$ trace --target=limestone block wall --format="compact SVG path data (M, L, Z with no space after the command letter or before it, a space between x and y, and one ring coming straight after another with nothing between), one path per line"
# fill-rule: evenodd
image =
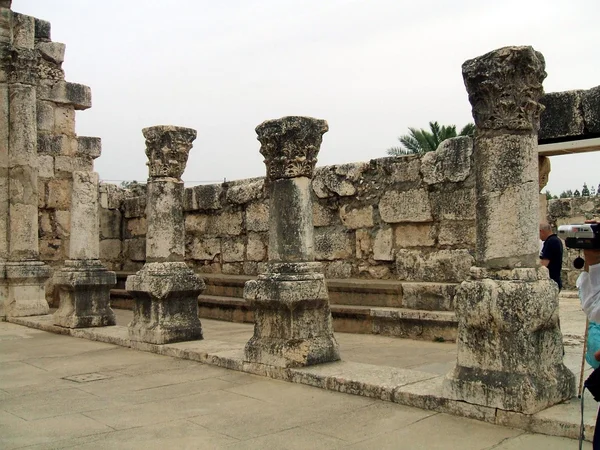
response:
M70 215L73 172L78 170L93 171L93 160L101 154L101 138L77 136L75 126L76 111L91 108L91 91L89 87L65 81L65 74L62 68L65 52L65 44L51 41L51 23L35 18L35 47L37 59L36 113L37 119L38 183L39 245L40 259L55 269L62 266L69 254ZM55 303L50 279L46 287L46 295L51 304Z
M548 201L548 222L557 227L561 225L582 223L587 220L600 218L600 197L577 197L575 198L555 199ZM575 289L575 282L581 271L574 268L572 264L574 259L581 253L577 250L565 249L563 260L562 280L565 289Z
M472 139L463 137L444 142L437 151L421 156L388 157L364 162L318 168L312 184L316 259L323 262L327 278L350 278L397 279L412 281L458 282L465 279L473 262L472 254L475 243L475 221L474 176L472 168ZM268 190L262 177L213 185L204 185L185 189L186 259L198 272L255 275L261 271L267 259L268 233ZM144 197L122 199L120 211L122 223L121 270L132 271L140 269L145 259L146 206ZM118 269L117 222L119 218L115 201L109 209L101 199L103 223L101 233L101 257L110 268Z

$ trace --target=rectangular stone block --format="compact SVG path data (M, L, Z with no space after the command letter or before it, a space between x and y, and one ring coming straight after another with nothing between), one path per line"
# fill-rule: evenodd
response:
M214 185L198 185L191 188L193 193L191 208L193 210L216 210L221 208L221 204L220 197L223 190L221 185L212 184Z
M584 121L581 103L583 91L578 90L573 91L557 92L549 93L543 96L539 101L546 107L541 115L540 122L539 139L541 140L580 135L584 134Z
M317 227L335 225L340 223L339 213L335 204L331 209L328 204L315 201L313 204L313 225Z
M122 259L121 258L122 243L120 239L104 239L100 241L100 259L104 261L105 260L111 260L113 261Z
M429 193L429 197L431 201L433 214L437 220L475 220L475 209L476 205L474 188L449 190L453 187L449 184L447 189L443 189Z
M386 180L392 183L413 183L413 187L417 187L421 180L420 168L421 164L421 157L414 155L407 155L405 156L397 156L375 159L370 161L370 165L373 166L374 173L379 173L385 175Z
M351 229L366 228L370 228L374 226L373 215L373 207L369 205L362 207L354 207L347 205L343 205L339 211L341 221L345 227Z
M246 229L249 231L260 232L269 230L269 205L263 202L261 203L252 203L247 205L245 213L246 219Z
M71 227L71 211L57 210L54 213L56 228L55 226L56 231L56 235L61 238L66 239L70 235Z
M454 310L454 296L457 285L445 283L428 283L408 282L402 284L402 306L409 309L439 311L450 311Z
M459 246L465 248L474 248L476 240L476 228L475 221L442 221L438 223L438 244L445 246Z
M351 240L350 233L335 227L319 227L314 230L314 242L315 258L318 260L330 260L351 258L353 251Z
M188 213L185 217L185 229L186 233L193 236L205 233L207 227L208 221L208 216L203 214L198 214Z
M91 107L91 90L88 86L64 81L60 81L50 85L44 85L38 89L38 99L50 101L58 104L71 106L76 110L84 110Z
M373 242L373 258L377 261L391 261L394 259L393 242L393 230L389 227L385 227L377 231L375 238Z
M434 229L431 224L399 224L394 227L395 248L416 247L432 247L435 243L435 236Z
M51 23L47 21L35 18L35 40L51 40Z
M242 180L232 185L227 189L226 198L228 202L235 204L244 204L263 198L264 183L264 179L255 180L254 178L249 180Z
M77 139L72 136L48 134L38 134L37 139L38 153L56 156L60 155L67 156L72 156L76 154L77 150Z
M128 239L123 241L124 253L124 258L134 261L142 262L146 260L146 240L142 238L135 238L133 239Z
M206 234L217 236L232 236L241 234L242 229L243 217L242 212L224 212L218 215L208 217L208 222L206 230Z
M586 131L590 134L596 134L600 133L600 85L583 92L582 103L583 114Z
M73 107L69 106L57 106L54 110L55 116L54 133L69 136L75 136L75 111Z
M51 238L49 239L39 239L39 259L44 262L63 261L68 258L68 240L64 240L60 239Z
M399 249L396 252L396 268L398 280L411 281L450 282L458 283L466 280L469 276L471 267L474 263L474 259L467 250L447 250L431 251Z
M45 178L54 178L54 158L50 155L46 155L42 154L38 156L38 176Z
M214 260L216 256L220 255L221 251L221 240L218 238L194 238L190 246L188 254L186 256L192 259L199 260Z
M249 232L247 239L248 239L246 251L246 259L250 261L261 261L266 260L267 254L267 248L268 236L264 236L264 234Z
M372 243L371 234L368 230L364 230L360 229L356 230L355 234L356 246L355 244L356 252L356 257L360 259L363 258L368 258L371 252L372 248Z
M385 192L379 203L379 212L383 221L388 223L411 222L427 222L432 220L432 215L428 192L423 189L414 189L406 191L396 191L392 190Z
M125 238L131 238L136 237L145 236L147 232L147 221L146 217L137 217L139 218L134 218L127 220L126 224L125 233Z
M101 152L102 148L101 143L101 138L96 137L79 136L77 139L77 155L82 157L86 157L90 158L95 159L101 156Z
M52 179L47 183L48 189L47 202L47 207L57 209L66 210L70 209L71 204L72 186L72 180L68 179Z
M121 213L119 210L115 210L100 208L99 209L100 238L104 240L107 239L121 239Z
M41 101L37 101L37 128L39 133L40 131L47 132L51 132L54 130L55 122L55 117L54 106L51 102Z
M55 64L59 65L64 62L65 48L65 44L57 42L48 42L42 41L36 43L35 47L43 58Z
M64 175L70 176L72 172L78 171L93 172L93 160L90 158L86 158L70 156L56 156L54 159L54 165L57 176Z
M141 217L145 215L146 205L146 197L144 196L137 197L127 198L123 200L123 205L124 215L126 219L137 217Z
M222 260L224 263L237 262L244 262L245 247L244 240L241 236L237 238L222 240Z
M35 21L34 17L29 16L22 14L13 12L13 19L12 23L13 29L13 45L16 47L20 47L30 49L34 49L35 37Z

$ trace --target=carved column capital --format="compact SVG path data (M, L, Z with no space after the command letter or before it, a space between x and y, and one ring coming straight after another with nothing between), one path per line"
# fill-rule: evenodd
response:
M538 132L540 116L544 107L539 101L543 94L542 82L546 77L544 56L529 46L522 47L505 47L467 61L462 66L463 77L472 107L473 116L477 127L481 130L505 130Z
M150 178L173 178L180 180L186 166L189 152L197 135L197 131L189 128L170 126L154 126L142 129L143 134L146 139L146 154L149 160L147 164L149 168L149 174Z
M257 138L261 144L260 153L265 157L264 161L267 168L267 178L271 180L301 177L312 178L317 160L317 156L320 149L323 134L328 131L328 125L326 121L309 117L293 116L289 116L278 119L265 121L256 127Z

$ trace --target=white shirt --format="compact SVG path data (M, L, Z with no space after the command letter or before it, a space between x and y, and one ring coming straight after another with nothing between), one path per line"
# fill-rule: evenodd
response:
M589 272L582 272L577 280L576 284L579 290L579 294L581 302L582 308L590 321L600 323L600 264L589 266Z

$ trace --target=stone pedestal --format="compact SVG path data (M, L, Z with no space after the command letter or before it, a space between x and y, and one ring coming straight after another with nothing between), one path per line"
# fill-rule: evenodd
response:
M196 131L191 129L171 126L157 126L144 129L143 133L146 139L149 173L147 192L148 230L146 238L146 263L142 269L134 275L127 278L126 289L135 298L134 319L129 325L129 335L132 340L156 344L163 344L189 340L202 339L202 329L198 314L198 296L204 289L204 282L184 263L185 241L184 218L183 213L184 187L181 179L193 141L196 137Z
M115 316L110 306L110 290L116 283L116 273L105 269L99 259L98 184L98 174L93 172L77 171L73 173L73 186L71 208L71 230L69 254L70 259L65 262L65 266L54 274L54 284L59 293L59 308L53 316L55 325L70 328L91 327L115 325Z
M19 317L49 314L49 307L45 297L44 283L50 277L50 267L39 261L31 261L9 262L11 261L0 264L0 269L4 268L5 279L4 280L4 289L0 284L0 293L3 289L6 295L5 302L5 313L7 317Z
M109 271L97 260L66 260L64 268L54 274L54 282L59 292L60 306L53 316L55 325L70 328L95 327L116 325L115 316L109 304L110 290L116 283L116 277L115 272Z
M543 56L529 47L506 47L463 63L463 73L476 125L474 149L476 177L477 224L476 267L471 268L471 280L463 282L458 289L455 298L458 323L458 352L457 365L444 382L445 395L454 399L479 405L530 414L570 398L574 393L575 383L573 374L562 363L563 346L558 317L558 287L549 279L547 268L539 267L538 222L539 184L537 141L540 114L544 107L538 102L543 93L542 82L546 75Z
M298 367L339 360L339 347L334 337L327 289L320 263L314 262L312 207L310 184L323 135L328 129L326 121L303 117L287 117L265 122L256 128L267 168L267 181L270 191L269 224L269 261L267 273L260 275L257 280L247 281L244 290L244 298L253 307L255 320L254 335L245 346L245 356L248 361L282 367Z

